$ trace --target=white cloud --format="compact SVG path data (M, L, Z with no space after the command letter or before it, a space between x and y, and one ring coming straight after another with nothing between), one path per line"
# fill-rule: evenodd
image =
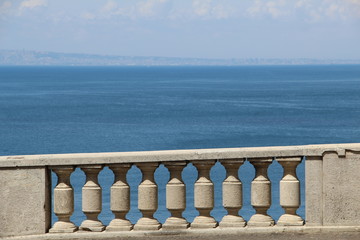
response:
M349 13L350 11L351 16L358 18L360 18L360 0L348 0L344 1L347 2L349 10L350 10Z
M110 18L114 16L125 16L129 14L133 11L130 9L124 9L120 7L119 7L118 3L112 0L109 0L111 1L107 1L100 9L99 12L97 12L91 13L93 17L92 19L95 18L106 19Z
M295 8L299 8L312 6L312 1L308 0L298 0L295 4Z
M26 1L22 1L20 5L20 9L30 8L31 9L38 7L45 6L47 5L47 0L24 0Z
M341 6L335 3L332 3L326 10L326 15L330 16L331 17L338 15L342 16L344 14L345 10L344 11L344 6Z
M24 15L22 14L25 12L27 11L25 10L32 10L41 7L47 6L47 0L26 0L21 2L17 13L15 14L18 16Z
M263 5L261 1L257 0L256 0L252 6L251 6L246 10L249 15L251 16L255 16L261 13L262 9L262 5Z
M282 0L266 1L256 0L246 11L250 17L257 17L270 16L273 18L278 18L280 17L289 15L292 6L288 4L287 3L286 1Z
M0 6L0 13L3 14L7 13L8 9L9 11L12 6L12 3L10 1L7 1L3 2Z
M149 17L157 15L160 11L161 13L162 5L164 4L168 1L166 0L146 0L148 1L143 1L137 4L137 13L141 16L145 17Z
M211 9L211 0L194 0L192 3L193 9L195 14L199 16L204 16L208 15Z
M231 7L231 4L227 4L230 2L228 1L226 5L225 2L220 1L204 0L193 0L192 3L193 15L196 17L201 17L207 19L226 19L231 17L235 14L233 10L234 6Z
M214 15L216 19L226 19L230 17L232 15L230 9L228 9L223 5L218 5L213 7L213 15Z
M167 4L168 0L149 0L139 1L138 3L130 4L125 4L120 2L116 2L111 0L105 3L97 13L92 13L99 18L109 18L118 16L119 17L123 17L133 19L145 18L149 18L153 17L162 18L166 17L167 12L163 10Z
M118 4L116 2L112 1L108 1L101 9L101 12L112 12L118 8Z
M172 0L143 0L133 4L124 4L118 3L112 0L108 0L95 15L100 18L122 17L132 19L152 18L153 19L183 20L200 18L209 19L222 19L229 18L233 12L231 4L224 5L221 1L203 0L186 0L179 2Z
M288 9L288 7L282 8L285 6L285 2L282 0L278 1L274 1L270 2L267 3L267 10L270 15L274 18L277 18L281 16L286 15L289 13L287 9Z
M136 19L141 20L151 19L175 21L216 20L227 19L242 19L261 18L270 18L279 20L290 19L312 22L321 21L329 19L342 20L360 18L360 0L297 0L293 1L279 0L250 0L246 1L230 0L183 0L179 1L173 0L142 0L124 1L108 0L106 1L99 1L101 5L97 3L90 6L78 4L81 7L76 11L65 11L67 16L72 19L94 20L94 19L102 21L111 20L121 20L123 21ZM35 9L46 6L52 7L53 2L45 0L23 0L16 6L9 0L0 0L0 14L4 16L20 16L27 10ZM67 8L73 8L69 3ZM50 18L54 17L55 13L48 17ZM43 11L45 17L48 12ZM59 17L57 21L63 21ZM3 14L7 10L7 15Z
M328 19L337 20L345 20L351 18L360 18L360 0L320 0L316 1L312 0L299 0L295 1L275 0L268 1L256 0L246 10L248 16L253 17L264 17L268 16L274 19L284 17L302 19L309 22L323 21Z
M311 22L331 20L340 20L345 21L349 19L355 19L360 17L360 0L324 0L315 2L310 0L298 0L295 5L295 10L301 12L305 20Z
M94 19L97 17L93 14L88 12L84 12L86 13L81 14L81 16L83 19L90 20Z

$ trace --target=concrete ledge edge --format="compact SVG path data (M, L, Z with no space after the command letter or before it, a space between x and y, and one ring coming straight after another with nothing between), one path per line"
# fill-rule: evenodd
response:
M50 233L39 235L34 235L11 237L0 237L1 240L33 240L37 239L42 240L85 239L162 239L160 238L189 239L202 237L205 239L215 239L220 237L226 239L234 239L231 237L235 237L240 240L242 236L247 238L251 236L257 236L262 235L273 236L290 235L295 236L299 235L304 236L334 236L338 235L343 237L345 233L350 233L351 236L357 236L360 240L360 226L334 226L312 227L303 226L301 227L283 227L275 226L273 227L255 227L233 228L197 229L193 229L174 231L163 231L165 230L153 231L105 232L90 232L60 233L58 234Z
M289 157L296 156L300 157L307 156L321 156L326 152L335 152L340 156L344 157L347 151L360 151L360 143L352 143L350 144L333 144L313 145L291 146L262 147L240 148L197 149L187 150L174 150L152 151L124 152L94 153L53 154L43 155L0 156L0 168L29 167L57 166L74 165L101 164L132 163L145 162L185 161L200 160L219 160L247 158L278 157Z

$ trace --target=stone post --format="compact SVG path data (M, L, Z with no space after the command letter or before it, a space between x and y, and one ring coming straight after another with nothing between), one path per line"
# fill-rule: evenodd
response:
M306 156L305 167L305 197L306 195L305 202L305 206L306 226L323 226L323 209L324 203L323 205L324 200L323 195L324 195L323 186L324 185L323 178L324 174L323 167L323 161L322 156Z
M268 166L272 163L272 158L256 158L248 160L254 165L256 172L255 178L252 182L251 187L251 203L255 210L256 210L256 214L253 215L248 222L247 226L257 226L261 227L272 226L274 225L274 220L267 214L267 210L271 207L271 183L268 178L267 173Z
M70 166L66 166L62 167L53 167L52 169L58 177L58 182L54 190L54 212L58 218L58 220L49 231L51 233L68 233L75 232L78 228L69 220L74 210L74 192L70 182L70 174L74 171L74 167Z
M110 191L111 211L114 213L115 217L109 224L106 228L106 231L129 231L132 229L132 225L129 220L126 219L126 215L130 208L130 188L126 180L126 174L131 166L131 164L113 164L108 167L113 171L114 175L114 183L111 188Z
M134 230L156 230L160 229L161 225L153 216L153 215L157 209L158 205L158 191L157 186L154 179L154 172L158 166L158 163L149 162L147 163L137 163L136 165L139 167L143 174L143 180L138 188L138 207L144 216L138 220L134 227Z
M79 229L83 231L88 231L99 232L104 231L105 227L99 219L98 221L98 216L101 212L102 208L102 190L98 182L98 175L104 166L100 165L87 165L80 168L86 173L86 182L82 190L82 209L87 218L87 219L83 221Z
M181 174L183 169L186 165L185 160L180 162L168 162L164 165L169 169L170 173L170 179L166 187L166 205L167 209L171 212L171 217L169 217L163 225L163 229L184 229L188 228L189 224L182 216L182 212L186 209L186 190L185 185L182 180Z
M238 177L238 171L239 167L244 163L244 159L233 159L229 160L221 160L222 165L226 168L227 173L227 177L223 183L223 204L224 208L228 211L227 215L223 217L222 221L219 224L220 227L244 227L246 223L242 217L238 215L238 213L242 206L242 184Z
M217 226L217 222L215 220L210 214L210 213L214 206L214 186L210 178L210 171L211 167L215 164L215 160L203 160L201 161L193 161L194 166L198 169L198 179L195 184L194 189L194 204L195 208L199 211L199 216L197 216L191 224L191 228L214 228Z
M5 158L0 156L0 240L11 239L16 236L25 239L25 235L38 235L47 233L51 227L51 213L54 209L51 209L52 188L51 183L51 171L45 166L33 166L30 160L29 166L23 167L14 164L10 167L1 166L7 161L17 160L22 159L22 157L14 156L6 156L6 161L1 161ZM24 157L23 163L28 162ZM62 202L63 206L69 206ZM60 213L66 214L66 210ZM61 224L60 228L65 226Z
M301 157L286 157L284 158L277 158L276 160L283 166L284 170L284 175L280 183L280 205L284 208L285 212L278 220L277 225L284 226L300 226L304 224L304 222L302 218L296 214L296 210L300 207L300 183L296 175L296 169L297 165L301 162Z

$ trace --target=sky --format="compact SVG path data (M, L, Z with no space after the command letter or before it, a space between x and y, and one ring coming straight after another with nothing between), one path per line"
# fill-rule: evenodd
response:
M274 0L270 1L250 0L74 0L0 0L0 50L27 50L131 56L191 57L200 58L308 58L331 59L360 59L360 0Z

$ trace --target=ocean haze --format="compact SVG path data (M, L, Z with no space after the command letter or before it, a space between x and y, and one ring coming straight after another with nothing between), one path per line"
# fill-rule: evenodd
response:
M144 56L127 56L107 55L91 54L69 53L64 53L40 51L10 50L0 50L0 65L7 66L230 66L253 65L318 65L341 64L360 64L360 59L327 59L305 58L233 58L229 59L223 58L214 59L208 58L196 58L174 57Z

